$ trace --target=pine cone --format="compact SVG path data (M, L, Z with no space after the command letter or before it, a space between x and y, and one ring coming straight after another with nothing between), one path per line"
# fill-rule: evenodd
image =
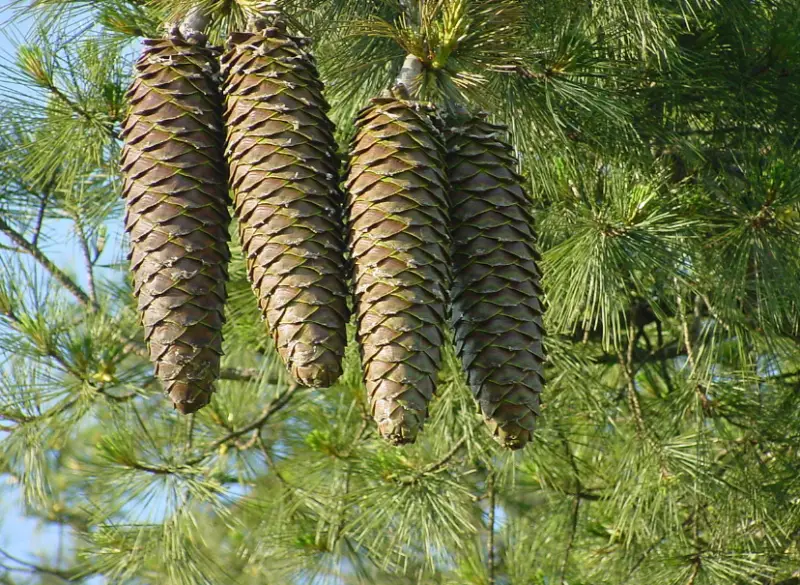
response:
M346 324L349 319L341 227L341 194L338 188L338 165L334 128L327 115L328 106L322 94L323 87L311 57L301 49L306 40L288 36L281 22L259 33L232 33L222 60L228 134L227 151L240 235L246 257L249 277L278 351L294 378L305 386L328 387L341 375L341 364L346 344Z
M451 291L456 348L465 368L469 385L496 440L508 448L519 449L531 439L539 409L539 397L543 384L543 335L540 276L536 263L535 238L529 208L530 202L521 185L522 179L514 171L516 161L508 144L503 141L504 127L489 124L479 115L447 131L447 167L450 184L452 249L454 280Z
M131 239L131 268L146 339L157 377L162 381L176 408L184 413L192 413L208 403L219 373L229 252L226 169L224 161L221 98L217 88L215 56L210 49L176 38L147 40L136 67L137 75L128 93L130 109L121 131L124 144L122 153L123 195L127 204L126 227Z
M346 186L348 191L349 243L353 261L358 332L366 385L373 415L383 436L396 444L413 442L427 415L427 406L434 393L437 374L440 367L447 294L449 283L446 182L444 175L443 146L425 110L418 104L386 95L376 99L359 114Z

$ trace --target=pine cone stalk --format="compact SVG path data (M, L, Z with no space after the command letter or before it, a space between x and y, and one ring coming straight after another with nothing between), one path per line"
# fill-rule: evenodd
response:
M130 259L135 294L145 330L145 337L156 373L176 407L182 413L192 413L209 402L220 367L229 252L228 247L227 175L225 167L220 95L218 90L216 56L200 33L185 39L175 27L166 39L145 39L143 52L136 66L136 76L128 92L129 111L122 128L123 148L121 162L126 213L125 225L131 241Z
M382 435L394 444L413 443L427 415L427 405L433 396L440 364L449 280L446 183L444 173L443 146L424 106L388 92L375 100L359 113L346 186L348 194L349 246L354 266L355 303L364 376L372 412Z
M338 188L338 163L333 125L327 116L328 106L322 94L323 88L312 58L305 50L307 40L289 35L280 16L268 27L263 19L256 22L257 32L240 32L230 35L222 61L225 101L225 118L228 131L226 152L230 167L235 210L250 280L277 349L293 377L302 385L322 388L332 385L341 374L341 364L346 344L346 324L349 318L341 223L342 195Z
M539 397L543 384L543 333L540 279L529 198L521 185L523 179L515 173L516 161L509 145L503 140L506 128L488 123L483 115L456 118L447 133L447 172L450 183L452 251L454 279L451 291L456 348L467 374L468 384L495 439L510 449L520 449L531 439L539 409Z

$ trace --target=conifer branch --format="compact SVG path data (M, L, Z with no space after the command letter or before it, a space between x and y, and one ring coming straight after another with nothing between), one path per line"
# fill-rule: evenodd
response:
M49 200L50 190L49 186L43 189L41 200L37 211L37 215L34 226L33 237L30 244L34 247L38 245L38 241L43 224L45 212Z
M686 317L686 313L682 297L679 293L676 298L681 324L682 332L684 340L684 345L686 349L687 360L693 374L696 368L696 362L691 343L690 333ZM677 284L677 278L676 280L676 286Z
M89 247L88 239L82 224L79 218L75 218L75 224L78 231L79 242L86 270L87 283L88 291L88 295L93 306L97 306L97 302L94 279L94 262L91 257L91 253Z
M220 369L220 379L249 382L258 379L262 372L257 368L247 368L225 367ZM268 383L276 383L278 380L268 380Z
M464 436L456 442L453 446L443 457L422 469L422 475L434 473L448 464L449 462L458 452L462 448L466 442L468 436Z
M406 57L396 81L396 85L401 85L407 89L411 93L417 79L422 72L423 68L422 61L415 55L409 54Z
M26 239L18 232L11 227L1 216L0 218L0 232L2 232L15 244L31 256L44 268L66 289L78 300L80 304L93 309L97 308L88 294L71 278L45 255L40 248L34 245Z
M98 120L89 112L76 102L69 97L66 93L56 86L53 82L48 80L44 87L54 96L70 109L73 113L82 118L91 125L96 125L101 124L107 136L113 140L119 140L119 134L110 123L102 123Z
M632 324L628 329L628 343L627 352L624 357L621 352L618 352L618 360L620 367L623 372L626 385L626 394L630 410L634 420L638 436L642 439L650 442L652 439L645 423L637 391L635 385L635 373L633 367L633 359L636 336Z
M0 548L0 555L15 564L19 565L23 569L5 566L12 571L20 571L52 576L66 582L74 582L82 580L85 577L89 576L85 571L79 570L72 571L59 569L38 564L27 561L13 555Z
M487 545L487 561L488 585L495 585L495 526L496 496L494 470L489 472L487 479L487 486L489 502L488 534Z
M580 505L582 498L577 495L582 493L583 489L576 460L566 436L561 432L561 437L568 460L573 473L575 485L574 488L576 496L575 496L572 508L569 539L565 548L560 577L560 584L564 585L577 530L580 509Z
M412 475L399 476L396 473L388 475L387 480L396 480L400 483L410 484L415 482L420 478L424 476L433 474L445 468L453 458L466 443L468 437L465 435L454 444L452 448L439 459L427 465Z
M296 492L312 501L321 508L325 506L322 502L307 490L289 481L280 471L274 459L268 449L260 433L256 435L256 442L268 465L270 470L284 487L288 489Z
M696 555L692 561L692 568L689 576L686 582L686 585L694 585L697 577L699 573L701 565L701 561L699 555Z
M185 465L189 466L196 465L209 456L220 446L234 440L252 431L260 429L272 416L278 412L288 404L296 393L302 388L297 383L293 383L288 386L286 390L280 393L267 404L258 418L240 429L231 432L207 446L204 453L187 461Z

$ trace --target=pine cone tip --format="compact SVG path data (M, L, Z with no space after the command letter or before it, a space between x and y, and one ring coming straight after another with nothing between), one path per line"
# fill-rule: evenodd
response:
M297 382L303 386L315 388L327 388L333 385L338 379L342 373L340 364L313 363L302 366L296 366L292 368L292 375Z
M502 413L495 412L492 416L485 408L483 404L484 410L484 419L495 441L504 447L513 450L520 450L532 440L538 413L538 405L536 411L525 405L506 405L500 409Z
M390 421L382 421L378 426L382 437L394 446L413 444L416 439L418 428L411 428L404 426L400 426L396 425Z
M395 411L390 414L388 413L384 416L380 416L379 409L376 409L374 414L381 436L391 444L396 446L414 443L418 433L423 425L426 414L407 409L401 407L402 412Z
M174 408L182 414L191 414L199 410L210 403L212 393L204 389L198 389L188 384L180 383L176 383L169 392L170 399L172 400Z
M519 450L526 446L532 439L532 431L518 426L514 424L510 424L503 427L498 427L493 434L495 440L505 448L512 450Z

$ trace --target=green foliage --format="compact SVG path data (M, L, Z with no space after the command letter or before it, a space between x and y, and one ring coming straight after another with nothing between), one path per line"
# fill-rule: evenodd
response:
M333 388L316 392L292 387L276 358L245 275L241 249L233 245L223 379L211 405L189 418L169 410L148 362L127 275L117 169L119 128L139 36L156 34L194 1L19 0L11 5L13 18L32 17L32 33L7 59L0 83L0 467L3 494L21 493L27 515L65 530L65 549L16 559L0 548L0 583L88 582L99 575L108 583L237 584L658 585L793 585L799 579L800 481L798 472L800 215L800 7L792 0L580 0L285 0L295 30L310 35L344 148L355 112L396 78L406 52L413 52L425 65L413 90L446 109L463 102L509 125L534 202L548 309L548 381L534 443L519 454L505 453L488 438L451 347L447 347L437 396L417 445L392 449L379 439L368 412L355 343L348 348L345 373ZM253 3L208 1L213 43L244 22Z

